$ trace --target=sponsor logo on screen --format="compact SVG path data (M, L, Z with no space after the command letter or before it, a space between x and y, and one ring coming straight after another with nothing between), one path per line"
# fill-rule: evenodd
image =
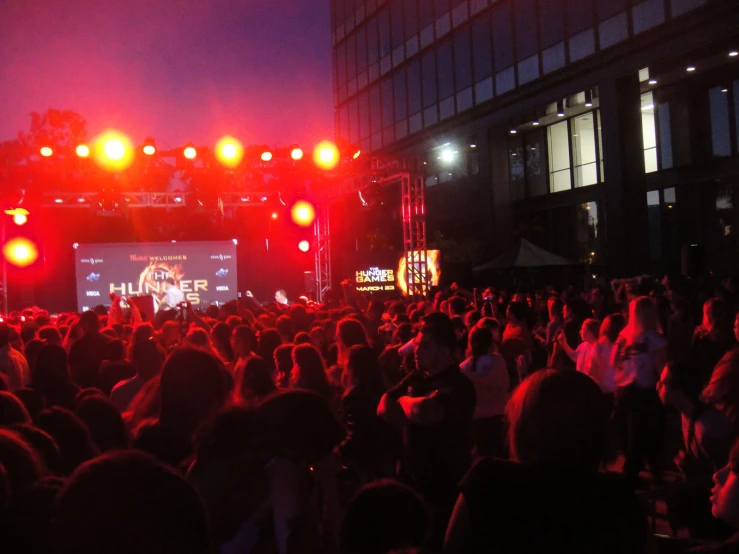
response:
M218 260L222 261L232 259L232 256L228 254L218 254L216 255L211 255L210 259L213 260Z
M224 268L222 268L217 271L216 271L215 275L218 277L226 277L228 274L229 270Z
M100 275L99 273L95 273L93 272L86 276L86 280L89 282L95 282L99 280L100 279Z
M216 291L218 292L222 292L229 291L229 287L227 286L216 286Z
M82 264L83 263L92 264L90 265L102 264L104 260L99 258L84 258L80 260Z
M86 296L89 297L100 297L101 295L99 291L86 291Z

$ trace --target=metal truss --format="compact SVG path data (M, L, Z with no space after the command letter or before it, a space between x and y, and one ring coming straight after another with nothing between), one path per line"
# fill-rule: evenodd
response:
M320 203L318 209L321 216L317 217L314 229L316 245L315 259L318 300L322 302L323 296L331 283L330 237L327 205L331 200L376 186L383 187L400 183L402 204L404 245L404 255L406 263L406 281L409 295L424 294L429 290L429 275L426 254L425 181L418 158L405 158L395 159L372 158L368 174L354 176L332 183L312 192L312 196Z
M198 193L190 192L185 193L175 192L134 192L118 193L114 196L106 196L107 193L93 192L84 192L82 193L67 193L53 194L45 193L42 197L42 207L73 208L88 208L106 198L124 203L129 207L175 208L187 206L198 206L201 202ZM214 198L217 202L219 208L232 207L260 207L275 192L267 192L251 191L249 192L228 192L220 193Z
M331 263L330 240L330 227L329 210L327 205L323 204L316 207L316 217L314 221L315 251L315 268L316 290L317 302L323 302L325 293L331 288Z

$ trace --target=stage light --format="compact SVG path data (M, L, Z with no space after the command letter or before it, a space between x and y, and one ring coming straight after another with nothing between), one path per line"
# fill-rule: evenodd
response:
M197 150L192 146L186 146L183 151L183 155L186 159L191 160L195 159L197 156Z
M302 149L298 148L294 148L291 152L291 158L295 161L301 160L303 158L304 154Z
M261 154L261 160L264 162L268 162L272 160L273 159L273 155L271 152L267 151L266 151Z
M314 152L314 163L321 169L329 171L335 168L338 164L340 160L340 154L336 145L328 141L324 141L319 143Z
M22 268L26 267L34 263L38 258L38 250L35 244L29 239L22 237L17 237L8 241L3 247L2 253L9 264Z
M230 136L225 136L218 141L215 148L215 154L220 163L230 168L236 168L241 162L244 155L244 149L242 144L236 139Z
M293 222L302 227L307 227L311 225L315 219L315 209L313 205L306 201L300 200L294 204L291 210L291 214Z
M109 130L96 137L93 143L92 153L95 161L99 165L105 170L113 172L122 171L128 168L132 164L134 157L134 149L131 140L125 135L114 130Z
M89 157L90 151L89 147L85 144L81 144L76 147L75 152L77 156L81 158L85 158Z
M353 158L354 160L358 159L361 155L361 150L358 150L354 153Z
M310 242L307 240L301 240L298 244L298 249L302 252L307 254L310 250Z
M271 218L274 220L278 219L278 214L275 212L274 211L271 215Z
M144 142L143 153L148 156L153 156L156 152L156 146L154 140L151 138L147 138Z
M8 209L3 212L6 214L12 216L14 224L18 226L25 225L28 221L29 211L23 208L16 208L14 209Z
M53 155L53 149L47 146L45 146L40 148L40 155L44 157L49 157Z

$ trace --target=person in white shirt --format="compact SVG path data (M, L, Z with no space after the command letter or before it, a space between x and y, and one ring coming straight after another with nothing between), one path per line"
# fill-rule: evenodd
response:
M177 286L175 281L172 277L168 277L165 282L166 286L165 296L161 302L160 301L159 309L175 309L180 303L184 302L185 298L184 294Z
M500 329L491 329L483 325L472 330L468 340L467 358L460 364L460 369L473 383L476 393L476 403L472 426L475 442L476 454L480 456L501 456L505 432L503 417L509 396L510 380L505 359L497 352L496 344L500 344Z
M617 339L625 327L626 321L623 315L616 313L608 316L604 319L600 329L600 337L597 344L597 353L599 361L600 371L600 378L598 382L602 390L609 398L609 402L612 407L613 399L613 395L616 388L616 368L612 365L612 361Z
M562 330L557 338L566 355L576 364L576 370L589 376L602 388L602 371L599 358L597 354L597 343L601 325L599 321L594 319L587 319L583 322L580 334L583 342L574 350L568 345L566 337Z
M639 473L647 459L656 484L661 484L662 458L662 447L664 435L665 413L656 389L659 376L667 360L667 341L657 330L657 312L652 299L643 296L630 301L629 323L617 339L611 362L616 369L616 381L614 422L619 430L625 459L623 473L635 485L639 485Z
M275 296L275 300L278 304L286 306L290 305L286 295L286 291L281 289L276 291Z

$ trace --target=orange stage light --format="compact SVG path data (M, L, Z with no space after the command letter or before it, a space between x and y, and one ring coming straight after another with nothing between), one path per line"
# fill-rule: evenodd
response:
M81 144L76 147L75 151L77 156L81 158L85 158L89 157L90 153L90 150L88 146L84 144Z
M307 201L301 200L295 203L292 208L291 211L292 220L298 225L303 227L307 227L311 225L315 219L315 207Z
M261 160L264 162L268 162L272 160L273 159L273 155L271 152L267 151L266 151L261 154Z
M306 253L310 251L310 242L306 240L301 240L298 245L298 248L301 252Z
M321 169L329 171L335 168L338 164L340 160L340 154L336 145L329 141L324 141L319 143L314 152L314 163Z
M47 146L45 146L40 148L39 152L41 156L45 157L49 157L53 155L53 149Z
M153 156L156 152L156 147L153 145L145 145L143 148L143 153L148 156Z
M38 250L35 244L29 239L21 237L17 237L7 241L2 250L4 256L8 263L21 268L26 267L34 263L38 258Z
M125 135L114 130L109 130L96 137L93 144L93 153L96 163L106 170L112 172L117 172L125 170L133 163L134 157L134 149L131 140Z
M215 148L215 154L220 163L230 168L235 168L241 163L244 153L243 145L236 139L230 136L225 136L218 141Z

